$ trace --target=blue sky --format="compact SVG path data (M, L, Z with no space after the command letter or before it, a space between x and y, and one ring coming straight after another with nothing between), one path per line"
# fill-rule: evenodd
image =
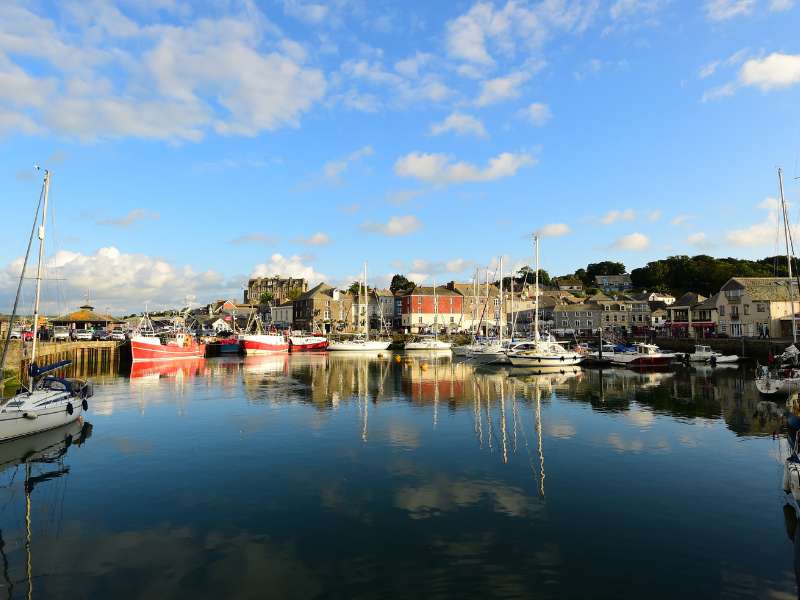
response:
M530 232L542 232L542 267L558 275L601 259L622 260L630 269L674 253L760 257L775 253L774 199L777 195L776 167L785 167L787 198L798 206L800 167L800 4L790 0L548 0L537 2L373 2L342 0L316 4L302 0L182 2L178 0L73 1L3 3L0 10L0 197L8 227L0 251L0 296L7 301L14 284L40 182L30 167L36 162L52 169L55 223L48 250L52 309L68 308L89 292L94 304L116 310L178 304L188 295L202 302L236 292L251 274L281 273L344 284L369 260L373 283L382 284L395 272L411 273L419 281L467 279L476 266L494 265L501 254L514 267L530 261Z

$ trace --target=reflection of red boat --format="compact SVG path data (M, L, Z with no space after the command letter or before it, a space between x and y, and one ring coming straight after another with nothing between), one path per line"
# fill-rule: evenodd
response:
M180 375L187 377L195 376L201 374L205 366L205 360L201 358L195 358L193 359L162 360L146 361L137 361L131 365L130 379L132 379L152 376L157 377L172 377Z
M205 345L196 343L188 334L178 333L172 337L166 338L166 343L162 343L161 337L137 335L131 338L131 348L132 358L134 362L142 360L164 360L202 358L205 354Z

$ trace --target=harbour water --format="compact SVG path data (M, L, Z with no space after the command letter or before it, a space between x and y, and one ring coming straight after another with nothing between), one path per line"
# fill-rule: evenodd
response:
M10 598L386 598L390 597L515 598L795 598L794 546L788 535L781 479L786 443L775 434L782 424L774 406L758 402L749 369L696 367L649 373L615 370L545 374L473 365L448 358L352 356L343 353L203 360L175 364L135 366L129 375L95 375L95 394L84 429L52 434L38 441L43 448L6 448L0 478L0 530L4 585Z

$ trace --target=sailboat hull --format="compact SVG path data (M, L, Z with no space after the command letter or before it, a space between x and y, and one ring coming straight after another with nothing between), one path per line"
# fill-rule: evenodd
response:
M389 341L345 341L341 342L331 342L328 347L328 351L339 351L362 352L378 351L387 350L392 342Z
M84 400L69 393L36 390L30 396L26 393L21 394L8 401L0 412L0 442L17 439L63 426L81 419L84 411Z

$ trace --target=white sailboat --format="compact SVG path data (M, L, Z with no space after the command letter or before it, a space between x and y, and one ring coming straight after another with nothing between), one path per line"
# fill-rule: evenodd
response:
M364 292L362 297L361 290L361 285L359 285L359 297L365 299L364 314L364 331L363 335L350 340L335 341L331 341L328 346L329 351L370 352L386 350L390 345L392 341L380 340L369 340L369 321L367 291L367 265L365 261L364 265L363 286ZM357 315L357 320L361 319L362 306L358 306Z
M15 439L62 426L77 420L88 407L87 399L93 395L92 384L82 380L45 375L70 365L72 361L66 360L49 365L39 366L36 362L38 343L38 331L40 315L41 286L44 255L45 229L50 183L50 172L45 170L40 204L42 208L42 215L37 234L39 242L36 284L30 364L27 374L29 380L0 409L0 441ZM29 247L36 229L39 213L37 206ZM25 260L19 283L20 288L25 277ZM0 365L1 373L5 356Z
M484 364L505 364L509 362L507 355L508 348L503 338L503 315L504 309L503 270L503 258L500 256L499 266L500 276L499 299L499 317L497 318L499 338L476 346L468 352L468 356L477 362ZM487 289L487 303L488 301L488 287Z
M793 344L786 349L783 354L775 359L776 368L758 367L756 372L755 383L757 390L764 396L785 396L800 389L800 352L797 348L797 335L792 258L791 230L789 225L787 208L784 196L782 168L778 168L778 176L786 255L788 274L787 286L790 304Z
M538 367L560 367L576 365L583 361L585 356L577 352L567 350L548 333L546 339L542 339L539 333L539 241L538 236L534 235L535 253L535 266L536 270L535 279L534 322L534 340L523 344L508 352L508 359L513 366Z
M438 298L436 289L436 283L434 280L433 285L434 307L434 333L433 337L422 338L405 344L403 349L411 351L450 351L452 344L448 342L443 342L438 339Z

